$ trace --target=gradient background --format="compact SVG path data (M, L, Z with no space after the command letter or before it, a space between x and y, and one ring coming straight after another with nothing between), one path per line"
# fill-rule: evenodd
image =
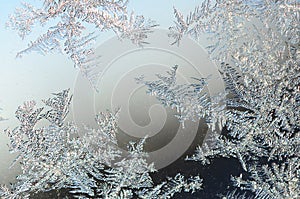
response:
M27 47L29 41L34 40L40 34L46 32L39 27L34 28L33 33L28 37L23 40L17 36L17 32L5 27L5 24L8 20L8 15L13 13L15 8L20 6L21 1L13 0L8 1L0 0L0 37L1 41L0 52L0 108L2 108L0 115L9 119L0 123L0 184L12 182L19 169L17 165L11 169L8 168L14 156L9 154L7 145L8 141L6 136L2 131L7 128L13 129L18 123L14 116L17 107L25 101L34 100L40 105L41 100L50 97L50 93L57 92L67 88L73 88L79 72L76 68L75 70L72 63L66 56L57 54L49 54L44 56L34 52L17 59L15 57L17 52ZM160 28L167 28L172 25L174 20L173 11L173 6L179 9L183 14L187 14L189 11L193 10L196 5L200 5L202 1L190 1L187 3L181 0L168 1L154 0L131 0L127 10L134 10L136 14L143 14L146 18L150 18L160 24ZM94 46L99 46L109 39L115 36L112 32L101 33ZM25 1L34 5L41 2L37 0L29 0Z

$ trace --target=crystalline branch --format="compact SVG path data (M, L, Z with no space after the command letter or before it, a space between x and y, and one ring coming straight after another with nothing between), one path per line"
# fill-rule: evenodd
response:
M146 138L136 143L130 142L128 148L128 153L124 156L118 147L116 136L118 129L117 123L118 113L102 112L95 117L98 124L98 129L85 128L85 134L80 136L76 125L72 123L65 123L64 121L69 111L69 107L72 97L69 89L57 93L53 93L53 97L43 101L46 107L36 108L36 103L33 101L26 102L16 110L16 116L20 122L20 126L12 130L7 129L5 132L8 136L10 140L10 151L18 154L12 164L21 163L22 174L18 175L16 181L9 187L5 185L0 186L0 194L1 198L9 199L14 198L28 198L32 195L38 193L64 189L68 190L72 197L83 198L134 198L138 196L140 198L154 198L168 198L177 193L183 191L190 192L201 189L202 181L201 177L186 179L182 176L177 176L169 179L161 185L154 185L150 173L156 171L153 163L149 164L147 160L148 155L143 148ZM47 120L50 124L40 128L36 125L42 120ZM162 191L156 191L159 186L164 187Z
M56 51L66 54L82 72L90 81L93 86L95 86L95 82L93 75L96 62L89 59L94 55L94 49L92 44L96 37L95 31L101 32L111 30L117 34L120 39L130 39L134 44L141 45L146 43L147 34L151 33L153 28L158 25L154 21L145 19L142 15L136 15L132 12L127 11L127 0L117 0L119 1L107 0L102 1L96 0L43 0L41 5L37 7L24 2L22 8L16 9L14 14L10 16L10 19L7 25L18 32L20 37L24 38L32 32L36 25L42 26L47 31L30 43L27 48L18 53L17 58L32 51L36 51L40 53L45 54ZM90 33L91 25L95 30Z

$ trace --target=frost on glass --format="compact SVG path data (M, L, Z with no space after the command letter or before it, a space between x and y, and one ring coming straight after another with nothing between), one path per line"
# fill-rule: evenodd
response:
M224 123L223 110L222 100L223 98L221 94L217 96L209 96L205 91L206 86L209 82L210 77L200 78L190 78L196 82L192 84L178 84L176 80L176 72L179 66L175 65L177 66L172 67L170 71L167 71L168 76L164 76L160 74L156 74L158 80L154 81L145 80L145 77L143 76L136 78L137 83L143 84L148 88L147 92L148 94L156 97L163 105L171 108L176 110L178 114L176 116L180 122L184 125L184 121L189 120L197 121L201 118L205 118L207 122L212 129L215 129L215 125L218 121L220 124Z
M232 1L218 0L206 0L186 16L174 7L176 23L170 29L170 37L174 39L174 44L180 45L181 39L186 35L198 41L203 35L209 39L208 53L217 66L226 86L226 92L215 96L209 96L204 89L209 83L209 77L194 79L192 84L179 84L176 80L177 65L171 68L167 75L157 74L157 80L151 81L143 77L136 78L138 83L146 85L149 94L155 96L164 105L177 110L177 117L182 124L188 120L197 120L204 118L212 132L210 145L206 144L197 147L196 152L185 159L209 165L214 158L224 157L237 159L244 170L243 174L231 178L233 186L240 190L248 190L254 193L253 198L299 198L300 133L300 50L299 1L295 0L278 1L236 0ZM179 174L158 184L153 183L150 173L155 172L155 165L146 162L147 153L142 149L146 139L128 145L128 153L125 157L117 146L117 119L118 111L101 113L96 116L97 130L86 127L84 136L79 136L76 125L64 122L71 99L70 90L65 90L44 101L45 106L37 109L34 101L26 102L16 110L16 115L21 125L13 130L7 129L6 133L10 140L10 151L18 154L12 165L20 163L23 171L12 186L0 186L0 196L4 198L25 198L34 193L63 189L69 190L72 195L77 197L124 198L171 198L176 193L184 191L194 192L202 188L202 179L198 176L185 179L183 175ZM83 34L85 25L91 24L102 30L112 30L118 34L120 38L128 38L137 44L143 44L145 38L154 26L153 22L126 13L126 1L45 1L40 9L26 4L12 16L9 25L18 31L22 38L30 33L34 24L46 25L52 19L60 21L50 28L18 55L34 50L45 53L55 50L64 51L82 71L89 75L92 60L87 60L88 56L94 53L90 43L96 38L93 33ZM229 192L224 198L242 198L247 196L234 192ZM49 125L40 128L36 127L41 120L48 121Z
M250 190L262 196L264 195L270 198L299 198L299 182L300 172L299 158L291 158L285 162L277 163L273 163L269 165L265 165L259 166L255 165L251 165L250 168L251 177L250 180L244 180L242 175L236 177L232 177L233 184L238 187L245 190Z
M75 124L64 121L69 111L69 107L72 97L69 89L58 93L53 93L53 97L43 101L44 107L37 108L36 102L32 101L26 102L17 109L16 116L20 122L20 126L12 130L8 129L4 132L8 135L10 141L9 146L10 152L18 154L11 166L19 163L23 172L17 176L16 182L9 187L5 185L0 187L0 196L7 199L16 198L27 198L33 194L55 190L67 189L72 197L85 198L95 197L100 198L169 198L180 191L191 192L201 189L202 179L198 176L186 179L184 176L179 174L172 178L167 179L159 185L155 185L152 180L150 174L156 171L153 163L147 163L146 159L148 155L143 148L146 138L136 143L130 142L128 146L128 153L124 155L117 145L117 138L116 140L118 111L114 113L106 112L99 113L96 117L96 121L98 125L98 129L93 129L86 127L84 135L80 135ZM37 127L38 123L43 120L50 123L42 127Z
M244 188L252 191L262 198L300 198L299 173L295 168L299 168L300 160L300 64L300 50L299 1L292 0L288 1L254 1L238 0L229 2L221 0L215 1L207 0L185 17L178 9L174 8L174 12L176 20L175 25L170 28L169 36L174 39L173 44L180 44L180 40L185 36L189 36L197 40L203 36L208 37L210 43L207 49L211 58L218 67L226 86L226 98L223 99L227 108L220 107L216 109L224 113L225 127L220 135L215 131L210 139L212 144L199 146L194 154L186 159L198 161L204 164L209 164L211 159L218 157L229 157L238 159L243 169L251 175L244 183L240 178L236 178L234 185L240 187L240 183L245 184ZM158 75L159 80L151 81L142 81L148 88L149 93L155 96L166 106L176 108L181 117L188 119L193 119L189 114L204 118L208 115L200 113L214 112L216 108L211 108L209 101L199 89L192 89L194 84L179 85L175 83L175 74L173 69L169 79ZM190 110L190 99L195 99L193 106ZM188 109L188 115L183 111Z
M25 2L21 8L17 8L6 25L17 31L19 36L23 39L32 32L36 25L42 26L46 31L28 44L28 47L17 54L17 57L21 57L23 54L35 51L44 54L57 51L67 55L74 63L74 66L80 69L85 76L87 76L93 86L95 86L94 68L98 61L95 61L94 50L92 43L97 37L96 32L99 31L101 32L109 30L113 31L121 39L130 39L133 43L141 46L146 43L147 34L149 34L155 26L157 26L155 22L141 15L137 15L127 10L128 0L122 0L115 1L107 0L102 1L94 0L81 0L77 1L67 0L43 0L40 6L36 7ZM95 32L92 32L86 29L90 29L94 26Z
M271 199L271 197L266 194L262 192L257 192L255 196L247 196L244 192L243 194L239 193L237 189L236 189L232 191L227 193L227 194L219 198L224 199Z

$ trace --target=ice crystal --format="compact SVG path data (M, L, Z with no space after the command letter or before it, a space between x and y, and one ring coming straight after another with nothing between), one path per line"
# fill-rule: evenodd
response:
M184 35L188 35L198 40L203 34L209 37L211 43L208 47L208 52L219 68L220 73L226 85L226 107L223 111L225 116L227 133L224 131L221 135L214 133L211 138L211 144L198 147L195 154L187 159L201 162L206 165L214 157L233 157L239 160L244 170L249 172L258 185L255 189L253 186L250 190L256 192L260 190L260 186L266 190L275 186L274 192L267 192L266 195L277 198L299 198L299 183L294 181L300 176L291 170L286 174L284 168L299 167L300 157L300 136L300 102L299 98L300 86L299 58L300 53L299 1L251 1L239 0L230 2L221 0L217 1L206 0L185 18L175 7L176 24L170 30L170 37L174 38L174 43L179 43ZM188 92L182 92L172 93L178 88L185 88L190 89L193 84L178 85L174 83L175 77L170 78L171 84L165 84L165 80L159 77L159 81L142 81L160 100L165 106L171 106L181 100L188 103L180 103L181 110L189 110L189 100L197 95L198 103L192 107L199 110L190 110L188 114L206 111L215 111L208 106L205 106L206 110L202 110L201 104L206 103L208 99L198 97L201 92L195 89ZM271 168L260 165L262 160L284 162L286 163L280 167L282 172L277 172L277 166ZM261 167L269 171L267 178L254 172L256 167ZM288 181L290 175L293 175L293 182ZM272 178L270 172L275 172Z
M243 195L237 193L237 190L234 190L234 191L227 193L226 196L223 196L222 199L253 199L253 197L249 198L251 197L246 197L244 193Z
M6 185L1 185L0 188L0 194L1 198L6 199L20 199L24 198L25 199L29 198L29 197L28 193L27 195L23 195L22 197L16 193L11 191Z
M44 27L50 26L45 33L39 36L36 40L31 42L28 47L17 54L17 58L28 52L35 51L45 54L55 51L64 52L74 63L75 67L80 68L84 75L86 75L93 85L95 84L93 77L93 69L96 62L89 59L94 53L92 43L97 36L92 32L85 34L87 27L94 26L96 30L102 31L111 30L117 34L120 39L129 39L134 43L138 45L142 45L146 43L147 34L151 32L156 25L153 20L147 20L141 15L136 15L132 12L127 11L127 0L112 1L108 0L101 1L97 0L81 0L77 1L69 0L43 0L43 5L36 7L24 2L22 8L18 8L13 15L10 16L10 20L7 25L18 32L19 36L23 38L32 32L32 30L36 24L40 25ZM57 19L58 19L57 25L52 25Z
M212 127L214 130L216 122L220 121L220 125L223 121L222 113L223 107L221 106L222 96L214 96L210 97L205 91L206 86L208 83L210 77L202 78L190 78L197 83L189 84L177 84L176 77L176 73L178 66L177 66L172 67L171 71L168 71L168 76L164 76L159 74L156 75L159 80L153 81L149 81L145 80L143 76L136 79L139 84L143 84L148 88L147 93L156 97L163 105L171 108L176 110L178 114L176 116L183 125L185 120L191 120L195 121L205 117L207 121Z
M222 199L272 199L272 197L264 192L262 191L260 191L256 192L254 196L247 196L247 194L245 193L241 194L241 192L240 194L236 188L235 190L227 193L226 196L223 196Z
M137 196L141 198L168 198L178 192L185 191L187 192L201 189L202 181L201 177L194 177L187 180L181 174L169 179L161 185L154 185L150 173L155 172L154 163L148 164L147 159L148 155L143 148L146 138L136 143L130 142L128 146L128 154L124 156L118 147L116 135L118 131L117 123L118 113L103 112L98 114L96 118L98 129L85 128L85 134L80 136L76 125L64 122L69 110L70 101L72 97L69 89L58 93L53 93L53 97L43 101L46 107L36 108L36 102L30 101L25 103L16 110L16 117L20 120L21 125L13 130L6 129L6 132L10 140L10 151L18 154L13 163L19 162L23 173L17 176L17 182L12 184L10 188L6 186L1 186L0 191L0 196L7 199L16 198L27 198L32 194L54 190L67 189L74 197L85 198L93 197L102 198L133 198ZM42 120L46 120L51 124L37 129L37 123ZM162 190L157 191L158 187L162 187Z
M137 143L130 142L129 153L128 157L121 160L115 163L113 168L105 170L105 175L103 179L103 182L101 186L105 187L105 191L99 191L99 195L103 198L129 198L129 196L133 196L135 190L142 188L148 187L152 187L153 183L149 173L155 171L153 163L149 165L146 161L147 154L143 150L143 146L145 139L144 138L141 142ZM127 195L127 197L124 196Z
M64 90L63 92L59 93L54 93L52 94L56 97L52 98L50 98L46 100L43 101L45 105L51 108L52 109L48 110L45 114L41 115L50 122L55 124L59 126L61 126L69 111L69 106L71 102L72 96L69 96L69 90Z
M242 189L246 189L251 190L259 195L264 195L269 198L288 198L295 199L300 197L300 182L299 184L300 174L299 169L300 167L298 158L291 158L285 162L279 163L272 163L271 166L265 165L258 167L256 165L252 165L250 170L251 176L251 180L243 180L242 175L238 177L231 177L235 185L242 188Z
M186 192L194 192L198 190L202 189L202 180L199 176L193 177L187 179L182 175L178 173L174 178L169 178L165 181L160 184L154 186L153 181L148 173L156 171L153 164L147 164L146 159L147 153L143 152L143 144L146 138L145 138L138 144L131 142L129 148L129 158L120 161L115 164L116 168L105 171L108 173L105 177L105 181L104 186L106 187L105 192L101 192L105 195L100 195L101 197L106 198L131 198L129 197L124 197L125 194L131 196L135 195L141 198L147 199L166 198L171 198L175 193ZM110 185L108 187L107 183Z
M299 155L299 110L299 87L300 83L299 58L299 23L298 3L293 1L284 2L274 1L268 1L264 2L240 0L230 4L225 1L206 1L185 19L175 8L175 15L178 21L177 26L169 29L173 30L180 30L177 34L187 34L196 37L203 33L208 33L215 41L214 45L219 49L214 50L214 58L216 55L220 67L220 71L226 84L228 95L226 116L227 128L234 139L231 143L237 146L245 154L252 152L254 156L266 156L270 159L287 157L292 154ZM175 41L179 42L180 36ZM285 17L280 16L283 12ZM219 43L224 42L224 46ZM242 38L243 42L239 43ZM228 148L236 148L232 146Z
M69 89L55 95L55 97L44 101L47 106L50 106L50 110L43 114L42 112L44 108L35 108L36 103L33 101L28 102L18 108L16 115L21 123L20 127L13 130L5 130L10 139L10 148L12 152L17 152L18 156L13 162L20 161L22 169L22 174L17 177L17 182L12 187L13 193L22 197L27 194L39 191L47 191L56 188L71 188L75 186L83 192L88 194L92 193L91 187L95 184L95 180L91 178L88 174L93 174L88 171L93 171L101 168L101 165L97 165L96 163L90 162L91 156L83 147L81 141L73 137L77 132L76 127L72 124L67 124L63 125L63 121L65 117L64 113L67 113L70 99ZM42 128L35 128L37 122L42 119L46 119L52 122L50 125Z
M183 191L186 192L190 192L194 193L197 190L201 190L202 188L202 179L198 176L190 177L188 180L184 179L184 176L179 173L173 178L167 178L167 181L165 181L160 184L156 185L156 186L149 189L145 189L139 192L138 195L140 198L147 199L154 199L158 198L160 199L171 198L173 197L175 193L179 193Z
M268 63L274 61L276 62L277 58L282 59L289 53L290 48L299 48L299 0L275 1L277 0L260 1L252 0L248 1L244 0L237 0L230 2L223 0L213 1L215 0L205 0L201 6L197 6L192 12L185 17L174 7L174 13L176 18L176 22L175 26L170 27L170 37L174 38L174 43L179 43L181 39L184 35L188 35L198 40L204 33L208 35L212 42L208 48L213 58L222 62L226 61L237 54L241 55L239 61L255 60L265 56L269 58L263 62ZM262 49L270 53L259 57L255 53L258 48L260 50L256 53L260 54ZM247 51L252 56L243 56L243 49ZM299 58L299 52L293 54Z
M209 36L210 44L207 48L212 59L218 67L226 86L226 92L216 96L209 96L204 89L209 82L209 77L190 79L196 83L178 84L176 77L177 66L173 67L167 76L157 75L158 80L150 81L143 77L137 78L137 82L146 85L149 94L155 96L163 105L177 110L177 117L182 124L187 120L198 120L204 117L213 133L210 138L210 143L197 147L196 152L186 159L208 164L215 157L227 157L236 158L249 176L232 177L233 185L243 190L249 190L256 194L255 198L299 198L300 158L300 78L299 63L300 53L299 0L276 1L236 0L230 2L223 0L206 0L186 17L174 7L176 23L170 30L170 35L177 45L186 34L197 40L203 35ZM0 196L6 198L27 198L31 193L67 188L75 197L128 198L172 198L176 192L193 192L202 188L202 179L198 176L186 179L180 174L166 180L157 185L153 183L150 173L155 171L154 165L146 162L147 155L142 148L146 138L136 143L130 142L127 155L122 154L117 145L117 113L101 113L95 117L99 129L85 128L85 134L80 137L76 126L71 123L64 124L71 99L68 89L45 101L45 107L37 108L34 101L26 102L15 111L21 125L13 130L5 130L10 140L10 151L18 154L12 165L21 162L22 173L11 187L0 186ZM47 0L40 9L25 3L23 9L18 9L9 24L23 37L30 33L34 23L46 24L51 19L58 18L60 21L18 55L34 50L44 53L61 49L73 60L76 66L87 72L91 71L89 67L91 63L87 58L93 52L90 42L95 38L94 34L82 35L86 24L92 24L101 30L113 30L122 38L130 38L134 43L142 44L147 34L154 26L152 22L146 23L142 17L134 17L127 14L126 5L127 1L89 1ZM37 129L36 124L41 120L48 120L50 125ZM228 194L225 198L245 197L234 192ZM220 135L215 126L218 122L220 130L224 127Z

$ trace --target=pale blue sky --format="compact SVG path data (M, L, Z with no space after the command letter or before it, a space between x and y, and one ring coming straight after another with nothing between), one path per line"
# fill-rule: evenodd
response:
M32 36L27 38L23 42L18 36L16 32L10 29L5 28L5 24L8 19L8 15L13 13L15 8L20 6L21 0L0 0L0 38L1 42L0 51L0 107L4 109L0 113L0 114L10 119L0 123L0 130L1 132L8 127L12 129L18 124L14 116L17 107L25 101L32 100L40 101L42 99L48 98L50 94L67 88L72 88L78 74L78 70L73 68L72 62L64 55L54 54L43 56L37 53L33 53L26 55L22 58L15 58L17 52L25 48L29 42L45 31L38 27L34 29ZM160 28L167 28L173 24L173 6L177 7L185 14L194 9L195 5L201 4L202 0L192 0L188 1L178 0L131 0L128 7L131 11L133 8L136 14L141 14L154 20L160 25ZM0 133L0 183L7 183L12 177L16 171L7 169L12 158L8 153L6 144L8 141L6 136L2 133ZM100 36L96 43L96 47L108 39L115 36L111 31L106 33L100 33ZM36 0L23 0L32 4L40 3L42 1ZM5 173L8 175L3 175Z

